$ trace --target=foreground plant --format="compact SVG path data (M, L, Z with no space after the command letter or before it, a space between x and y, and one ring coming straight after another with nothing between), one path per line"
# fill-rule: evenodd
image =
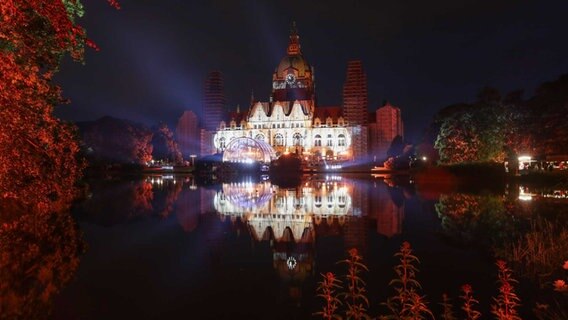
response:
M553 299L552 303L537 303L534 312L538 319L555 320L561 320L568 319L568 286L565 280L556 278L552 283L553 290L558 294ZM568 271L568 260L565 260L562 266L564 277Z
M466 320L475 320L481 318L481 313L475 309L477 304L480 302L473 297L473 291L471 285L465 283L461 289L463 294L459 297L463 300L462 310L466 313Z
M499 295L494 300L495 304L492 305L492 313L500 320L516 320L521 319L516 309L520 304L520 298L516 295L513 283L519 282L512 278L512 271L507 267L506 262L502 260L498 260L496 263L498 271Z
M366 284L360 276L363 271L368 271L368 269L362 262L362 258L359 254L357 249L354 248L348 251L349 258L339 262L348 265L348 272L346 276L347 286L347 291L341 294L345 299L347 309L346 312L347 319L367 319L371 318L366 313L369 306L369 302L366 296Z
M415 264L420 262L418 258L412 254L411 246L408 242L404 242L401 247L399 252L394 255L398 257L400 262L394 269L398 277L394 279L388 284L395 287L396 295L387 299L385 304L392 314L381 318L388 319L412 319L414 320L430 318L434 318L432 313L428 307L425 298L418 291L422 289L420 284L416 279L416 274L418 271Z
M558 279L553 282L554 290L558 292L567 293L568 293L568 285L565 280L561 279ZM566 271L564 272L568 271L568 260L565 260L563 264L563 269Z
M446 320L456 320L456 318L453 312L453 306L447 294L443 294L442 297L442 303L439 304L443 307L443 312L441 316L441 319Z
M345 315L346 319L375 319L366 313L369 305L365 283L361 278L361 273L368 270L356 249L350 249L348 258L339 262L348 265L348 272L346 276L346 291L338 294L338 290L342 289L340 282L333 273L322 274L323 278L318 287L318 296L324 298L325 304L320 312L314 313L325 319L342 319L339 308L342 303L346 305ZM416 277L418 269L415 265L421 261L413 254L409 242L404 242L395 256L399 258L399 264L395 266L396 278L390 281L389 286L393 286L396 293L383 304L390 312L386 315L378 315L378 319L414 320L427 319L434 319L434 315L429 308L424 296L420 294L421 286ZM495 263L498 269L499 294L493 298L494 302L491 306L491 312L496 320L521 320L517 309L520 305L520 299L516 294L514 284L518 282L513 278L511 270L504 261L500 260ZM459 319L472 320L481 319L482 313L478 311L479 301L474 297L472 285L466 284L461 287L461 308L464 317ZM557 305L553 308L543 304L537 304L536 316L540 319L554 320L568 319L568 314L562 309L565 304L557 301ZM454 320L458 319L454 313L454 308L447 294L443 294L441 303L442 309L441 320ZM557 280L554 284L556 291L567 293L565 280ZM568 261L565 261L563 268L568 271Z
M338 293L337 290L343 288L340 286L340 282L332 272L327 272L326 274L322 274L323 279L318 284L317 292L318 292L317 296L324 299L324 305L321 311L314 314L320 316L324 319L342 319L337 313L338 307L342 304L338 297Z

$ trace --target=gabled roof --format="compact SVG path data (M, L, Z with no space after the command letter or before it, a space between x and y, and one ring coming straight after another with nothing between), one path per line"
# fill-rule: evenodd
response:
M314 118L318 117L321 121L327 121L325 120L330 116L335 123L338 119L338 118L343 116L343 110L341 107L337 106L330 106L322 107L318 106L315 110Z
M311 100L297 100L295 101L278 101L270 103L268 102L256 102L251 108L250 112L248 113L248 117L252 116L255 109L260 104L264 112L269 118L272 114L276 105L280 105L282 107L284 115L288 117L291 113L295 103L299 103L299 104L304 115L308 115L311 105Z

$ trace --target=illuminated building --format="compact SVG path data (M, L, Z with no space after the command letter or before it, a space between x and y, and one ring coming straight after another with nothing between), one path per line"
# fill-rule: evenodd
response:
M356 133L353 137L353 150L355 158L363 157L367 155L367 145L368 141L367 128L368 113L367 110L368 106L367 93L367 82L366 75L363 69L361 60L354 60L348 62L345 82L343 88L343 112L345 120L352 125L356 127Z
M386 101L385 105L377 109L375 113L375 123L370 124L370 148L371 154L379 160L387 158L387 152L392 142L396 136L404 137L403 128L403 123L400 108L394 106L387 102Z
M189 159L191 155L198 155L200 151L200 132L197 115L192 111L185 111L178 121L175 131L176 140L181 152L184 159Z
M232 140L241 137L247 137L266 142L279 154L287 152L296 153L309 160L345 160L352 159L353 155L352 148L353 127L343 118L338 110L321 110L326 112L319 112L315 102L315 84L314 69L302 55L299 38L294 24L290 36L286 54L277 67L272 76L272 90L269 102L252 101L251 105L243 118L235 115L227 122L223 121L218 123L219 127L213 139L214 151L224 151Z

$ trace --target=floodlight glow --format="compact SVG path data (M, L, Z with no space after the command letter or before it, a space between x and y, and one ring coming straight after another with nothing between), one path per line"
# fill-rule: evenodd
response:
M519 156L518 159L520 161L529 161L531 160L531 156L523 155L525 156Z

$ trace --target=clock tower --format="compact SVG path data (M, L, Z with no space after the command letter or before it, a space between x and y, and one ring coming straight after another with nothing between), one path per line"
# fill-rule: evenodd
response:
M278 101L315 100L314 70L303 57L295 22L292 25L286 55L281 61L273 74L272 81L272 101Z

